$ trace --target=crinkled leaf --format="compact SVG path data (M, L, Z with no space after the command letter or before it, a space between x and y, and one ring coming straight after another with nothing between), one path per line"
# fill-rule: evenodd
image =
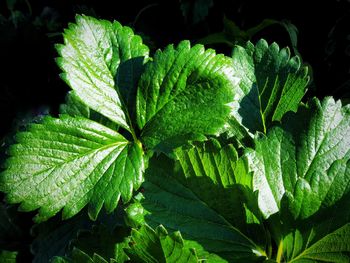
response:
M138 144L131 143L118 133L102 125L84 118L75 118L65 115L58 119L49 117L45 118L41 124L33 124L27 132L17 133L18 144L13 145L9 152L11 157L7 161L5 171L0 175L1 181L1 190L7 193L7 200L12 203L22 202L20 209L29 211L40 208L35 220L43 221L54 215L63 207L63 218L68 218L78 213L89 202L89 214L92 218L96 218L104 203L107 211L113 211L116 207L120 197L126 202L131 198L133 189L138 188L142 181L143 159L142 150Z
M58 64L63 71L62 77L75 92L76 95L88 106L126 129L130 129L125 110L125 106L122 101L124 99L128 107L136 88L135 82L138 78L143 64L143 58L148 56L148 48L142 44L142 39L138 36L134 35L131 29L127 27L123 27L117 22L112 23L105 20L100 20L86 16L76 16L76 24L70 24L68 29L64 31L64 45L56 45L60 56L57 60Z
M235 92L235 102L233 108L233 113L234 117L253 133L256 131L266 131L273 121L280 121L283 115L289 111L296 111L300 101L305 93L307 84L309 79L307 72L307 68L301 64L299 57L294 57L290 58L290 52L288 48L280 49L276 42L269 46L265 40L260 40L255 46L249 41L245 47L240 46L236 46L233 51L233 66L236 73L240 78L239 88Z
M187 140L202 138L207 134L217 134L226 122L230 112L229 103L233 101L233 87L237 82L234 73L231 59L222 55L215 55L214 50L205 50L202 45L196 45L191 48L189 41L182 41L175 49L172 44L163 51L158 50L154 56L154 60L146 65L145 70L140 80L137 98L137 123L142 131L141 137L147 148L170 149L183 144Z
M133 229L132 232L130 244L130 248L126 250L132 262L175 262L198 262L195 251L186 246L179 231L168 234L167 230L161 225L154 230L147 225L143 225L139 230Z
M208 192L216 187L210 179L203 180L199 177L196 183L186 180L180 171L174 171L174 165L171 160L160 156L156 159L151 159L149 167L146 171L145 181L142 188L142 195L138 196L134 204L130 205L127 210L130 222L135 225L146 223L153 227L161 224L171 231L179 230L185 239L197 242L202 248L211 253L218 254L220 257L230 261L239 260L254 260L259 258L263 254L262 250L236 228L225 218L227 211L223 203L219 210L212 206L219 203L208 200L209 193L213 199L218 191ZM200 186L202 191L208 191L207 194L197 195L198 191L194 190Z

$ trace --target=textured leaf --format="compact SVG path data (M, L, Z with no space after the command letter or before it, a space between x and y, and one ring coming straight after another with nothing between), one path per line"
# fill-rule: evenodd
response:
M65 115L59 119L46 117L41 124L33 124L28 131L17 134L18 143L10 148L11 157L7 160L6 169L1 175L1 190L7 193L7 200L12 203L22 202L20 209L29 211L40 208L35 221L43 221L54 215L63 207L63 218L68 218L78 213L88 202L90 218L96 218L104 203L107 211L113 211L116 207L120 197L126 202L131 198L133 188L138 188L142 180L143 161L142 150L139 145L129 142L118 133L97 123L84 118L75 118Z
M70 24L68 29L64 31L64 45L57 45L57 49L61 57L57 59L57 63L63 71L62 77L75 92L76 95L89 107L107 117L128 130L130 124L120 95L124 96L127 107L132 99L132 94L135 94L136 81L140 74L140 66L142 69L143 57L148 57L148 48L142 44L142 40L139 36L135 36L130 28L121 26L118 22L111 23L105 20L100 20L86 16L76 16L76 24Z
M350 113L348 105L342 108L340 101L336 102L331 98L327 98L321 102L314 98L308 105L300 107L296 114L292 113L285 116L282 121L282 125L274 127L268 132L267 137L256 140L256 151L247 154L251 168L255 173L253 181L254 189L259 191L259 207L267 218L281 208L283 214L287 215L284 219L288 221L300 219L307 219L321 209L326 209L333 206L349 193L350 187L350 167L348 162L350 150Z
M233 107L233 113L234 117L253 133L256 131L266 131L273 121L280 121L283 115L289 111L296 111L300 101L305 93L307 84L309 79L307 72L307 68L300 63L300 59L297 57L290 58L290 52L288 48L280 49L276 42L269 46L265 40L260 40L255 47L252 43L248 42L246 47L236 46L233 52L233 66L236 73L241 78L239 87L236 91L236 100Z
M217 205L218 202L208 200L208 195L203 194L197 195L199 191L208 191L216 186L209 180L198 180L196 184L185 179L181 171L174 172L174 165L170 159L158 157L157 159L151 159L149 167L146 171L145 181L142 188L142 196L137 197L138 201L128 207L127 211L131 224L137 225L145 222L153 227L161 224L171 231L179 230L185 239L191 241L195 241L204 249L210 253L214 253L231 262L237 260L254 260L263 254L262 250L230 223L225 218L227 212L224 203L218 210L212 205ZM215 195L219 190L211 191L213 200ZM195 189L200 185L201 189ZM219 214L223 211L224 215Z
M290 262L294 262L298 263L300 262L304 263L313 262L324 262L345 263L350 261L350 222L342 227L331 233L327 235L320 240L304 250L300 254L295 256Z
M250 237L257 238L264 236L264 231L259 225L262 221L262 217L257 206L257 196L250 190L252 187L252 177L242 159L238 160L238 154L232 145L221 146L217 141L211 140L210 142L202 143L195 147L188 149L181 148L176 150L176 155L179 161L179 165L184 177L178 177L179 180L183 179L181 183L191 190L194 194L217 212L232 225Z
M171 234L168 234L167 230L161 225L154 230L147 226L148 225L143 225L139 230L133 229L132 231L132 235L130 244L130 248L126 250L132 262L166 262L170 263L174 262L198 262L196 255L194 250L187 247L186 246L180 232L175 232Z
M222 55L216 55L213 50L205 50L203 46L197 45L191 48L189 41L182 41L175 49L171 44L163 51L158 50L154 56L154 60L146 65L145 71L141 77L137 97L137 120L139 127L142 131L141 137L145 145L149 148L174 148L181 145L188 140L203 138L199 135L212 134L217 134L227 121L230 111L229 103L233 101L233 86L237 83L232 66L232 60Z

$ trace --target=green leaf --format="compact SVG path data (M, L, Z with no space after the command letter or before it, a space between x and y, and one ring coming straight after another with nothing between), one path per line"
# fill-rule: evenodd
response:
M167 230L163 226L159 226L154 230L147 225L143 225L139 230L133 229L131 237L130 248L126 250L132 262L180 262L198 262L195 251L187 247L183 240L181 235L179 231L168 234Z
M186 240L193 241L210 253L214 253L231 262L237 260L254 260L259 258L264 252L247 237L231 224L225 217L232 211L227 204L230 200L221 200L222 204L218 208L214 206L219 204L220 198L213 201L209 200L209 195L214 199L216 194L224 188L219 185L217 190L215 190L215 185L210 178L198 178L198 180L187 180L179 169L176 168L171 160L160 155L157 159L153 158L150 162L149 167L146 171L145 183L142 186L142 195L137 197L134 204L130 205L127 210L130 224L135 225L146 223L153 227L161 224L171 231L175 231L179 230ZM233 168L226 167L229 171ZM197 194L204 191L205 193ZM221 194L220 197L225 195Z
M57 49L61 57L57 58L57 63L63 71L62 77L75 92L76 95L89 107L105 116L116 123L129 130L131 125L124 103L128 106L135 91L136 86L135 81L138 79L143 62L143 58L148 56L148 48L142 44L142 39L138 36L134 35L131 29L127 27L123 27L117 22L112 23L105 20L100 20L86 16L76 16L76 24L70 24L68 29L64 31L64 45L57 45ZM129 73L128 78L126 80L126 73Z
M259 206L266 218L280 210L284 221L289 223L294 220L301 220L309 218L321 209L326 210L337 204L341 199L349 193L350 187L350 167L348 162L350 151L350 111L348 106L342 107L340 101L336 102L331 98L326 98L321 102L314 98L305 106L301 106L297 113L289 113L282 119L282 124L271 129L265 137L256 140L256 151L249 151L246 155L250 163L250 167L254 173L253 184L254 190L259 190ZM327 211L322 217L327 217Z
M84 117L91 120L95 121L108 127L115 130L118 130L118 126L113 122L107 118L95 111L91 109L86 105L84 103L75 93L74 91L73 91L68 92L68 93L64 104L61 104L59 110L60 114L67 114L73 117Z
M91 221L86 213L88 209L84 209L72 218L64 221L57 215L49 220L36 225L31 229L31 233L34 238L31 247L31 251L34 256L33 263L44 263L49 262L55 256L61 256L70 255L71 250L73 245L92 255L91 250L97 251L100 256L101 254L101 248L99 251L100 245L105 247L115 245L114 243L110 244L107 242L100 242L107 239L109 241L109 237L115 238L110 233L116 233L116 229L121 230L126 229L123 218L121 207L120 205L116 210L108 214L103 209L100 213L96 221ZM117 237L121 239L124 232L119 231ZM90 249L86 249L90 242L92 244ZM101 233L105 234L102 239ZM107 226L108 230L105 229Z
M17 253L16 251L11 251L1 250L0 253L0 262L3 263L16 263Z
M259 238L265 235L264 231L261 225L262 221L262 216L257 205L257 195L251 191L252 185L252 176L248 171L247 164L241 159L238 160L238 154L232 145L221 146L215 139L210 141L189 149L181 148L176 150L176 156L179 161L176 169L180 169L184 176L177 179L182 180L182 184L191 189L194 194L210 207L212 208L232 225L247 235L254 238ZM264 239L261 244L265 246Z
M294 57L290 58L290 52L288 48L280 49L276 42L269 46L265 40L260 40L255 46L250 42L247 43L246 47L236 46L233 51L233 66L237 75L241 80L235 96L236 100L233 107L233 113L234 117L253 133L256 131L261 131L266 132L271 125L273 121L280 121L283 115L289 111L296 111L300 101L305 93L307 84L309 79L306 66L301 65L299 57Z
M345 263L350 261L350 222L335 231L327 235L320 240L304 250L289 261L288 262L302 263L315 262L324 262Z
M89 202L89 216L95 220L104 203L107 211L112 211L116 208L120 196L125 203L130 200L134 188L138 188L142 181L143 161L143 152L139 145L128 141L118 133L102 125L84 118L75 118L65 115L59 119L46 117L41 124L33 124L27 132L17 133L18 144L12 146L9 151L11 156L7 161L5 165L6 170L0 175L0 189L7 193L7 200L11 203L17 203L22 202L20 208L25 211L30 211L40 208L36 218L38 222L46 220L54 215L63 207L63 218L68 218L78 213Z
M107 221L99 215L98 222L88 222L89 229L93 223L91 230L82 227L80 231L72 231L66 228L71 225L75 225L75 222L68 222L73 220L70 220L62 223L67 226L64 230L61 226L57 231L53 230L53 235L54 239L46 240L51 246L56 246L55 239L59 242L63 239L58 237L57 233L61 233L61 235L76 235L69 241L71 242L65 244L65 251L61 251L55 255L60 256L53 259L59 262L65 260L68 262L81 262L77 259L83 259L87 262L107 262L116 262L120 263L125 262L129 259L123 250L128 245L130 230L123 225L119 225L115 227L109 222L111 219L118 220L114 212L112 216L108 216ZM43 262L49 262L50 258L42 258ZM80 214L83 216L86 214ZM46 222L42 224L48 224Z
M84 117L89 119L90 117L90 108L86 105L84 103L75 93L74 91L70 91L67 95L65 100L65 104L61 104L60 107L60 113L69 115L73 117Z
M172 44L163 51L158 50L154 56L154 60L146 65L145 71L141 77L137 97L137 123L142 131L141 139L148 148L174 148L181 145L188 140L202 139L204 135L211 135L218 134L228 119L230 111L229 103L233 102L233 87L238 80L234 76L231 59L222 55L215 55L214 50L205 50L202 45L196 45L191 48L189 41L182 41L175 49Z
M130 234L129 230L123 227L118 227L111 231L106 227L102 225L94 226L91 231L81 231L78 235L77 239L72 243L73 246L79 249L92 257L95 253L109 262L111 258L112 259L117 259L117 255L119 259L125 258L125 253L123 256L122 254L116 255L117 249L117 244L122 242L124 237L126 237ZM126 244L123 245L126 247ZM126 239L129 240L129 238ZM121 262L121 260L118 261Z

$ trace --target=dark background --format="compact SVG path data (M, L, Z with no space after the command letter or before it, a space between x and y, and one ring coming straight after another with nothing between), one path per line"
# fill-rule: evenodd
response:
M297 48L304 61L312 67L313 79L306 97L332 95L338 98L349 98L350 38L350 28L349 1L337 0L307 1L299 2L294 0L278 1L261 1L240 0L226 1L194 0L142 1L130 0L124 1L102 0L74 0L70 1L58 0L0 0L0 110L1 114L0 131L0 138L12 131L17 129L33 116L46 113L49 109L51 113L56 114L59 104L63 102L65 94L69 89L58 76L59 70L53 59L57 56L53 44L62 42L62 32L69 22L73 22L76 12L111 20L116 19L124 25L129 25L138 33L142 35L144 40L151 48L152 53L156 48L162 48L171 43L176 43L183 39L189 39L194 43L199 39L223 29L223 15L233 21L242 29L247 29L258 24L264 19L289 20L296 26L299 31ZM262 30L252 38L253 42L262 37L270 43L275 41L281 46L291 46L289 35L283 27L272 26ZM213 45L219 51L229 55L231 51L228 45Z

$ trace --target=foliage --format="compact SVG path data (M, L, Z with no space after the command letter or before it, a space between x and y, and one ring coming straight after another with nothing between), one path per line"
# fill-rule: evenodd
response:
M350 108L330 97L320 100L313 98L306 103L301 102L307 88L309 77L307 68L298 56L291 57L288 47L280 49L276 42L270 45L264 40L234 46L231 58L198 44L191 47L190 41L182 41L176 45L170 45L152 55L140 37L121 24L86 16L77 16L75 21L64 32L64 43L56 45L59 56L57 62L62 71L61 77L71 88L58 116L45 116L16 135L16 143L10 146L0 177L0 190L6 194L8 204L20 203L20 211L36 211L35 222L39 224L32 230L36 237L32 249L37 263L42 255L54 262L274 262L348 262L350 258L349 198L350 194ZM4 205L0 224L10 236L17 229L16 222L6 225L10 218ZM18 253L2 246L1 260L14 263ZM114 211L121 211L125 223L120 223L120 215L113 217ZM56 227L60 210L63 223ZM56 244L50 249L45 249L50 242Z

